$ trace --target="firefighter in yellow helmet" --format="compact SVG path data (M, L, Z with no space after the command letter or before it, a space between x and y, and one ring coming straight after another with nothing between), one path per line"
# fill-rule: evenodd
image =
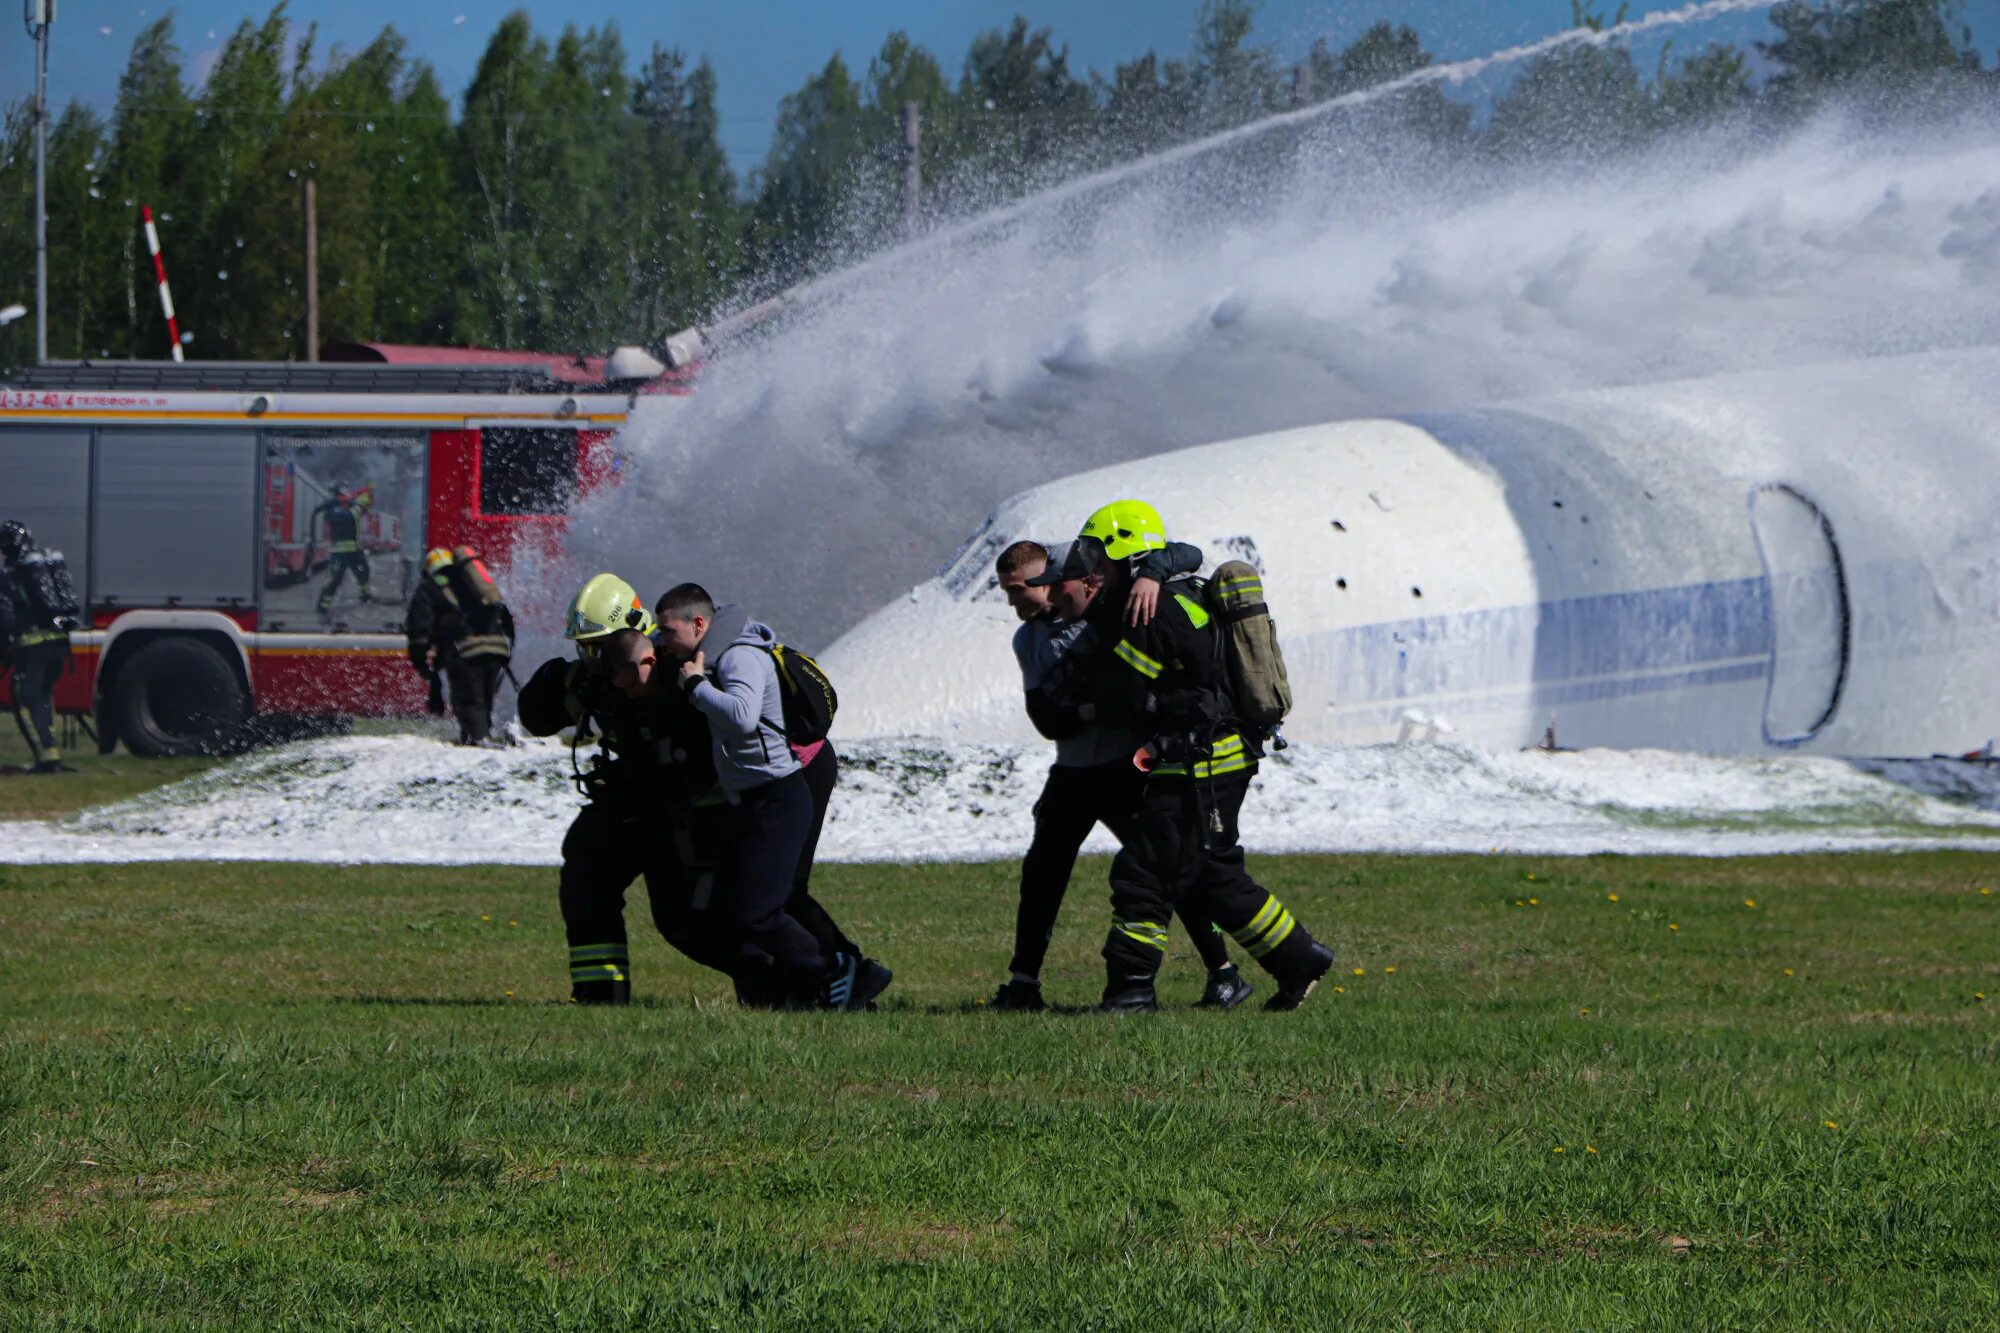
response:
M727 916L712 906L719 813L727 800L716 784L708 725L673 682L673 668L653 639L654 620L629 584L613 574L599 574L587 582L567 608L564 631L578 656L546 662L522 685L518 720L533 735L552 735L572 727L579 737L595 738L600 749L590 768L575 773L586 802L565 836L559 896L569 948L572 999L582 1004L625 1004L631 999L630 954L623 914L625 890L643 876L655 925L671 945L695 961L732 977L740 1002L761 1007L785 1002L769 955L746 944ZM825 929L831 947L852 947L822 911L797 913L817 937Z
M1145 738L1131 761L1147 774L1134 831L1114 860L1111 875L1113 919L1103 950L1108 975L1102 1005L1109 1010L1150 1010L1157 1006L1153 982L1165 953L1168 919L1183 903L1196 902L1279 983L1266 1009L1294 1010L1332 966L1333 952L1315 939L1282 903L1249 876L1238 840L1238 816L1261 756L1261 738L1241 722L1217 636L1220 631L1197 580L1173 578L1160 589L1157 613L1144 626L1126 623L1135 560L1166 545L1166 529L1156 509L1140 501L1123 499L1091 514L1063 562L1030 582L1051 588L1051 601L1064 618L1087 621L1111 648L1095 694L1099 714Z
M450 705L460 727L459 744L488 746L498 744L491 736L493 706L501 677L507 670L516 633L512 615L490 573L470 546L452 550L438 546L425 554L422 576L412 594L405 617L406 647L410 663L431 684L430 712L442 713L441 685L448 681Z
M337 592L350 571L357 584L359 600L365 604L372 601L370 565L361 539L360 522L374 503L373 486L363 486L354 491L337 493L314 511L307 530L316 533L322 516L325 521L330 554L329 577L320 594L317 605L320 615L330 617Z

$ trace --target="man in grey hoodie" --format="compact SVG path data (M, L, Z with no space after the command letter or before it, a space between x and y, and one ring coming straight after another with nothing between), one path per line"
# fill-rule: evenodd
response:
M815 821L815 803L799 761L785 734L782 688L771 652L778 642L773 631L734 606L719 608L699 585L681 583L663 595L656 607L660 645L682 664L679 682L696 709L708 719L718 782L727 797L717 871L718 900L748 940L771 956L795 999L837 1009L864 1008L891 980L888 970L851 952L826 953L816 939L787 909Z

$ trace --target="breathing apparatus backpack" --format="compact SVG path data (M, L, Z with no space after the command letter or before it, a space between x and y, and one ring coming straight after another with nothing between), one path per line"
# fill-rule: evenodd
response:
M26 601L31 622L36 629L66 631L74 628L82 609L65 560L61 552L39 549L24 553L14 568L15 579Z
M504 600L500 589L475 548L462 545L453 552L453 567L461 595L483 606L492 607L502 604Z
M773 659L779 680L785 738L791 745L804 746L823 740L830 730L838 705L837 693L829 677L815 659L799 650L776 644L767 650Z
M1224 561L1204 584L1204 598L1218 626L1217 647L1241 722L1269 736L1291 709L1292 697L1274 623L1265 600L1261 572L1244 561Z

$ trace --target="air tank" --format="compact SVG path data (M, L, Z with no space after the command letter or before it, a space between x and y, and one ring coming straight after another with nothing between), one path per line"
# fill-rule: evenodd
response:
M1976 749L2000 730L2000 539L2000 350L1976 348L1592 392L1490 407L1314 425L1186 449L1037 484L999 506L941 572L845 634L823 657L843 701L836 735L1031 740L1008 638L1016 621L996 585L993 558L1014 539L1066 539L1098 504L1133 496L1159 507L1174 538L1200 545L1211 563L1241 558L1262 570L1295 695L1285 734L1302 741L1361 744L1439 738L1512 749L1554 737L1561 746L1660 747L1718 753L1928 754Z

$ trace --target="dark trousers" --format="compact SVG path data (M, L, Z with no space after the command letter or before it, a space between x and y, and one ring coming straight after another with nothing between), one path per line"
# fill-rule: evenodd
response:
M837 952L860 956L865 952L850 939L809 891L817 848L831 796L838 782L838 762L831 742L826 742L803 770L803 777L812 801L812 814L793 880L793 892L786 906L787 912L816 939L826 954Z
M64 638L16 646L13 652L13 672L12 691L16 709L24 713L31 724L30 743L36 764L60 756L53 730L53 690L68 664L69 646Z
M1125 846L1138 829L1138 813L1145 777L1126 760L1088 767L1052 767L1034 809L1035 831L1020 870L1020 893L1011 972L1038 977L1080 848L1095 825L1101 823ZM1210 971L1228 963L1227 948L1201 902L1190 900L1180 904L1180 913L1197 953Z
M623 911L626 889L643 875L655 925L670 945L698 963L755 985L769 972L768 962L741 949L738 935L719 914L702 911L697 902L697 870L685 853L686 838L666 835L658 811L617 810L603 803L592 803L580 811L563 840L559 898L569 949L573 999L603 1001L629 996L630 956Z
M1109 990L1152 981L1164 956L1167 919L1179 904L1199 899L1219 925L1281 982L1304 971L1311 962L1312 937L1284 906L1248 874L1238 839L1238 816L1255 770L1195 781L1185 777L1154 777L1144 781L1134 832L1115 859L1111 873L1113 924L1104 946ZM1220 830L1209 820L1212 811Z
M493 708L500 678L508 660L498 656L481 656L472 658L452 658L445 666L451 708L460 726L460 743L477 743L490 738Z
M782 985L800 999L815 993L828 968L828 959L819 941L788 910L814 815L814 800L803 774L795 773L749 790L720 812L721 832L717 874L717 903L745 941L769 955Z
M361 601L371 601L370 582L370 566L365 552L357 550L350 552L338 552L333 554L329 563L330 576L318 599L318 605L323 610L331 606L342 583L349 572L353 573L360 593Z

